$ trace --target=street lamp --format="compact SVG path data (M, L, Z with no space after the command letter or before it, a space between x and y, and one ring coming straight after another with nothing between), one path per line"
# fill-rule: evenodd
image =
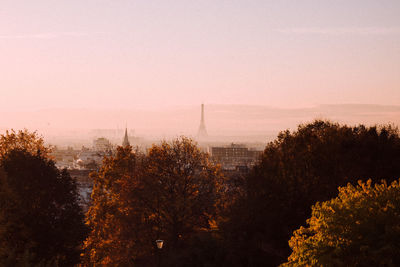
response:
M158 249L162 249L163 245L163 242L165 241L161 240L156 240L156 244Z
M163 242L165 241L158 239L160 240L156 240L156 244L159 251L157 251L157 266L161 267L159 266L161 266L160 256L162 247L163 247Z

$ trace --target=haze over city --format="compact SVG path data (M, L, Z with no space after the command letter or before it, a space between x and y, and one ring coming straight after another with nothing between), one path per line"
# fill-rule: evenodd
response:
M68 109L43 109L16 112L6 111L0 111L0 132L9 128L20 129L26 128L37 131L44 136L47 141L59 145L70 145L74 139L79 139L83 145L91 143L93 138L102 137L101 132L95 131L100 129L119 130L120 135L116 141L119 145L122 139L122 131L127 126L131 135L154 140L176 137L182 135L196 138L200 120L200 104L171 107L162 107L150 109L96 109L92 108ZM287 129L295 129L299 123L306 123L316 119L326 119L351 125L363 124L370 125L390 123L396 125L400 125L400 106L351 104L343 105L319 105L314 107L298 108L276 108L259 105L229 105L205 104L205 122L210 139L228 142L260 142L265 143L273 140L280 131Z

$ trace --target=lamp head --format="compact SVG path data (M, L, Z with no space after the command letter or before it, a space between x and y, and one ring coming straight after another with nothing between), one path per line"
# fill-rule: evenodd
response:
M163 245L163 242L165 241L161 240L156 240L156 244L158 249L162 249Z

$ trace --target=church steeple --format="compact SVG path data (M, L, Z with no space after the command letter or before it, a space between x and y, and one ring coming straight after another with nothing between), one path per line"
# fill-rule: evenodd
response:
M123 147L127 147L131 145L130 144L128 138L127 128L126 127L125 132L124 138L122 144Z

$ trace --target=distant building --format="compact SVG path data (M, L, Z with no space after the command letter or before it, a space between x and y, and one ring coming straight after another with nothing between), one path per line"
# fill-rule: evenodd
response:
M201 104L201 117L200 124L197 135L197 139L200 141L203 141L207 139L208 137L208 135L206 129L204 115L204 104Z
M94 170L98 168L101 164L104 157L105 156L107 155L106 152L100 151L95 151L88 148L83 147L81 151L79 153L76 159L75 161L74 159L73 169L84 170Z
M93 149L96 151L108 152L108 151L112 150L112 146L109 140L103 137L102 138L98 138L93 141Z
M211 155L212 159L221 164L222 168L226 170L241 170L252 167L259 161L262 151L248 148L244 145L236 144L232 144L228 146L215 147L211 147Z
M90 175L91 170L84 170L72 169L67 171L69 172L69 173L72 178L76 180L79 196L79 203L83 209L84 213L88 210L90 203L91 199L91 195L93 187L93 180L91 179L89 173Z
M78 156L79 152L78 150L74 150L71 146L66 149L59 149L56 147L51 153L51 155L54 159L56 167L59 169L65 169L63 168L71 169L73 168L74 160L76 160L77 156Z

